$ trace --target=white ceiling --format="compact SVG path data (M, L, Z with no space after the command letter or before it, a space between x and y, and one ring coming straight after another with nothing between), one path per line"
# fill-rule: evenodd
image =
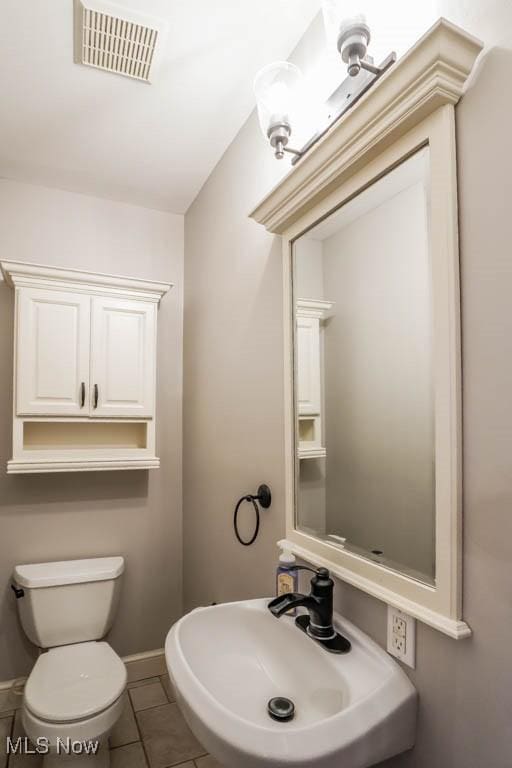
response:
M0 176L105 197L177 213L185 212L200 188L254 106L252 80L258 68L273 60L287 57L320 7L320 0L117 0L122 6L168 20L169 30L162 64L154 83L150 85L73 63L73 0L0 0Z

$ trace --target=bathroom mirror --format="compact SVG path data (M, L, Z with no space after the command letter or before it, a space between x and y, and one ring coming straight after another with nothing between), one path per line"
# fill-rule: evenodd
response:
M314 565L327 567L337 576L458 639L471 633L461 616L460 327L456 176L453 108L449 105L437 110L376 154L366 156L320 197L315 195L284 231L286 435L287 445L287 511L286 546Z
M425 583L435 585L435 464L432 344L432 293L431 289L429 147L423 147L293 241L293 292L295 304L294 356L296 363L295 392L295 421L297 440L296 529Z
M341 580L459 640L472 634L462 614L461 375L455 106L482 44L442 19L346 113L256 207L250 216L275 235L282 235L284 334L284 407L286 539L278 543L315 567L326 567Z

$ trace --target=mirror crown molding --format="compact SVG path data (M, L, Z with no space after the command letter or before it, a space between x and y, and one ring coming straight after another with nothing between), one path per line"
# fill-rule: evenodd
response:
M282 234L303 215L306 209L326 196L332 189L393 141L397 135L413 128L434 111L446 104L455 105L461 97L466 80L483 46L482 42L441 17L431 28L379 81L365 96L334 125L326 135L260 203L249 216L273 233Z

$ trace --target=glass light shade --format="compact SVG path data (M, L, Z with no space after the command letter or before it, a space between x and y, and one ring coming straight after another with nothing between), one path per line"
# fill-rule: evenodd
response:
M322 0L322 8L327 38L327 49L329 61L339 67L341 63L337 47L337 43L340 27L344 21L361 13L365 15L372 32L371 55L376 63L382 62L393 49L400 58L413 45L438 18L439 14L437 0L423 0L419 3L408 0L395 0L391 3L386 3L381 0Z
M322 0L322 10L329 54L332 58L334 56L339 57L338 46L338 40L341 30L346 26L347 22L358 22L366 24L366 17L362 14L356 12L356 5L345 0Z
M269 129L281 125L287 126L291 129L300 104L300 94L302 83L302 74L298 67L288 62L275 62L262 68L256 76L254 82L254 91L256 98L260 125L265 138L268 138Z

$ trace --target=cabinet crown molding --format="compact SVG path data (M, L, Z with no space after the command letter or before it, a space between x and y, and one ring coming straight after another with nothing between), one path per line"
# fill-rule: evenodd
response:
M64 268L7 260L2 260L0 264L1 275L7 284L13 287L23 286L28 287L52 287L68 290L94 292L121 296L127 295L159 303L160 299L174 286L170 283L92 272L68 268Z
M330 191L402 134L413 128L430 114L444 105L457 103L476 59L483 47L483 43L442 17L431 28L358 102L335 123L327 133L258 205L249 216L273 233L282 234L314 204L321 201Z
M297 313L303 316L321 319L325 319L334 306L334 302L321 299L298 298L296 302L297 308Z

